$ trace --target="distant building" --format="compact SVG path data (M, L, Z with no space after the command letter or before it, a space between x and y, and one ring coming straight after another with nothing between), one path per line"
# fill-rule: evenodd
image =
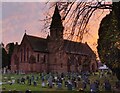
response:
M91 71L96 71L97 69L96 56L94 52L92 50L87 43L75 42L63 39L63 32L64 28L62 24L61 17L58 10L57 6L56 6L52 19L51 25L50 28L50 36L48 35L46 39L44 38L37 37L25 34L24 35L20 45L16 44L15 47L12 57L11 62L11 70L14 71L24 71L25 73L36 72L60 72L58 73L67 72L72 72Z

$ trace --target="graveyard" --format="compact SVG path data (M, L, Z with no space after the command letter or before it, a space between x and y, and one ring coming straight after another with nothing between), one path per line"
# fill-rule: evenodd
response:
M5 17L2 17L3 23L4 23L2 29L3 29L5 41L3 40L0 45L0 49L2 50L2 68L1 66L0 71L2 74L2 78L0 82L0 88L2 88L1 92L5 92L14 93L18 92L21 93L46 92L50 91L54 92L68 92L72 93L79 92L86 92L95 93L104 92L120 93L120 32L120 23L119 18L120 3L112 2L106 2L103 0L92 0L92 2L76 2L80 0L75 0L75 2L56 2L55 4L48 6L55 12L50 11L43 13L45 6L43 9L43 3L39 3L39 5L33 3L31 4L16 4L18 3L11 4L9 3L3 4L7 7L3 7ZM103 67L99 67L98 60L103 63ZM37 26L39 24L34 21L39 19L41 26ZM99 16L98 13L100 9L104 9L103 10ZM27 33L25 29L24 36L22 30L27 28ZM39 17L45 17L42 21ZM105 8L110 11L104 11ZM37 15L39 11L41 15ZM20 11L19 9L24 10L26 11ZM46 33L42 34L42 31ZM21 42L18 41L21 40Z
M2 79L2 85L1 84L0 86L2 86L2 92L3 91L27 91L25 90L34 91L70 91L72 92L77 91L75 92L80 91L88 91L92 90L90 88L90 84L97 80L100 82L99 87L99 91L105 91L104 86L104 82L106 79L109 80L110 84L111 84L111 88L114 88L117 81L118 81L115 75L114 77L112 74L108 74L107 72L102 76L100 76L99 72L95 72L97 73L92 73L88 75L82 75L74 73L70 73L62 75L63 74L56 74L48 73L50 74L44 73L39 73L23 74L3 74ZM86 82L86 86L87 87L83 88L84 87L83 83L81 88L80 89L81 84L80 87L78 84L79 88L77 86L78 82L80 84L82 82ZM71 85L70 87L67 83L66 85L66 81L71 83ZM80 82L77 80L79 77L80 81ZM77 83L74 83L75 82Z

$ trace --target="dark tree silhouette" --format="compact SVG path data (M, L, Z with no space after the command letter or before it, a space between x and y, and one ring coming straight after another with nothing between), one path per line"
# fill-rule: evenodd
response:
M2 50L2 68L5 67L9 65L7 52L6 51L3 47Z
M102 62L104 62L116 75L119 80L120 80L120 15L119 17L120 13L120 2L116 2L116 4L114 1L112 11L111 10L110 14L105 17L101 22L99 30L99 35L98 46L98 50L99 56Z
M9 62L8 61L8 56L6 51L4 47L4 44L2 42L0 45L0 54L3 54L1 55L0 56L1 59L2 57L2 60L0 60L1 64L0 62L2 68L6 67L6 65L7 67Z
M11 62L11 58L14 48L14 43L8 43L6 46L7 52L8 50L7 56L8 54L8 69L10 69Z

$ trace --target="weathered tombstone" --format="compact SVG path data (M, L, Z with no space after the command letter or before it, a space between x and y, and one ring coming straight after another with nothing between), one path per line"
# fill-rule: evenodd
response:
M72 90L72 84L70 80L68 80L67 88L68 90Z
M12 84L16 83L15 82L14 78L12 81Z
M62 84L60 83L58 83L58 89L62 89Z
M37 82L35 81L33 82L34 86L37 86Z
M42 81L42 87L45 87L45 83L46 82Z
M29 80L29 85L31 85L32 81L30 77Z
M6 74L6 67L4 67L3 70L3 74Z
M65 87L67 87L68 83L66 79L65 82Z
M34 77L33 74L31 79L33 80L31 81L34 81Z
M52 76L50 76L48 80L49 88L52 88L53 84L52 80Z
M96 82L94 82L90 84L90 90L92 93L96 92L95 93L97 92L97 87L95 83Z
M68 83L67 88L69 89L67 90L72 90L72 84Z

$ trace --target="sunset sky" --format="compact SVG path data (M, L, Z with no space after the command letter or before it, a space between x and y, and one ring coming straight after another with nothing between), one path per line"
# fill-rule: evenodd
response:
M43 31L41 31L42 26L43 28L43 23L40 21L38 21L44 19L44 13L47 9L47 5L46 7L45 3L35 3L29 2L25 3L21 2L14 3L16 2L5 2L3 3L2 4L2 39L3 43L8 44L6 43L12 42L16 42L20 43L23 36L25 32L25 29L27 34L32 34L32 35L44 37L45 35Z
M22 38L26 29L26 33L32 35L40 37L45 37L47 33L43 31L42 30L43 26L43 22L39 21L45 18L45 13L48 9L48 6L44 4L46 3L44 2L25 2L27 3L21 2L2 2L2 40L5 45L8 43L13 42L18 42L20 44ZM98 30L101 19L109 12L105 12L102 16L100 11L97 11L97 12L93 17L90 22L90 27L89 25L90 31L90 35L88 35L82 40L86 42L87 41L89 45L94 49L92 50L96 50L94 44L97 43L98 35ZM1 23L1 19L0 21Z

